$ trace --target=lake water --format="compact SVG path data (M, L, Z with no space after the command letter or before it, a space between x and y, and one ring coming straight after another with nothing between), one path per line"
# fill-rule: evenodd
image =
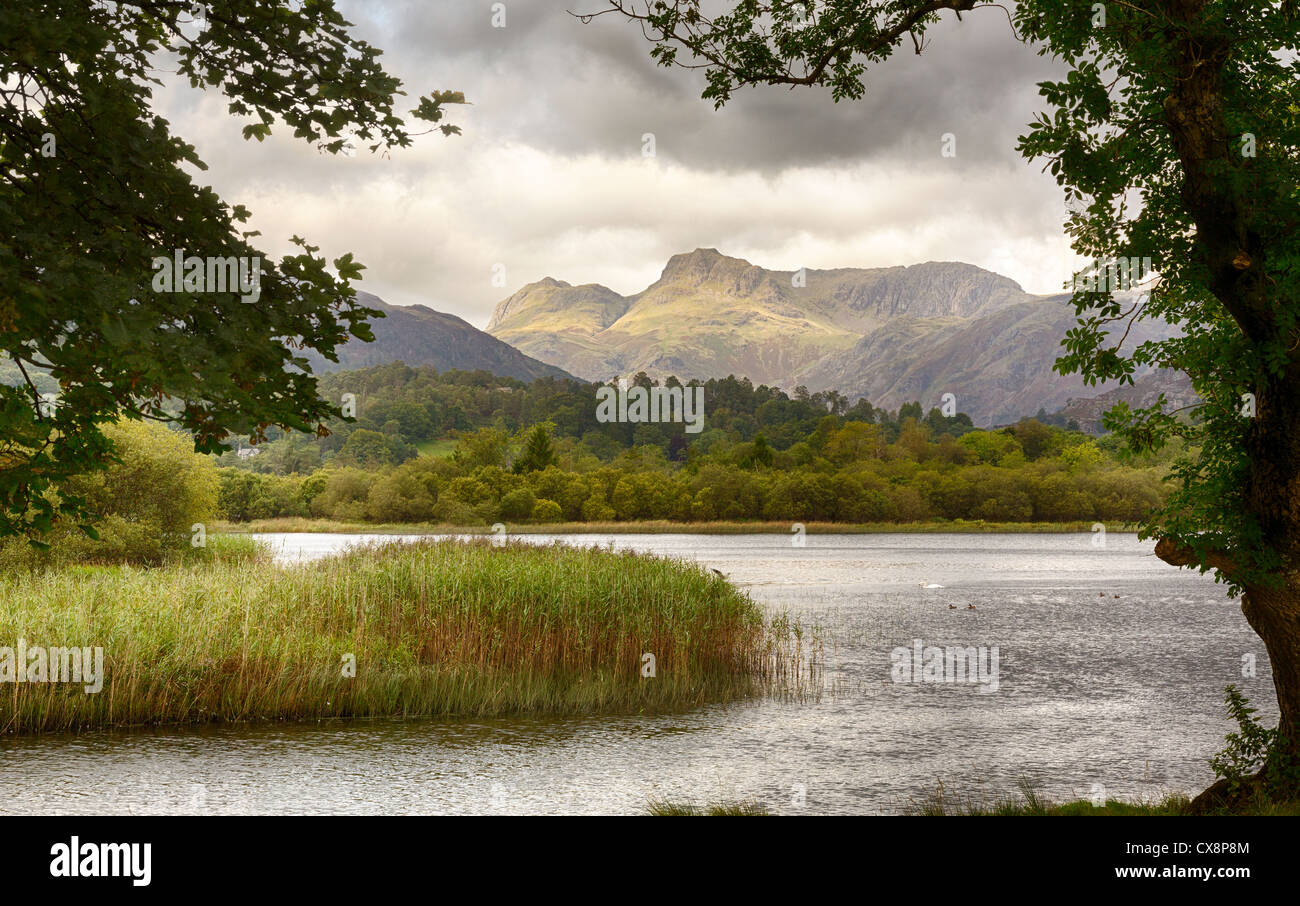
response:
M721 571L771 611L786 611L824 629L829 692L816 701L756 700L671 715L566 720L374 721L227 729L99 733L0 740L0 813L345 813L376 814L639 813L650 800L753 799L782 814L897 813L936 787L984 800L1014 794L1025 779L1049 797L1151 797L1169 790L1196 792L1214 779L1206 763L1230 728L1222 702L1224 685L1235 682L1274 724L1276 712L1266 653L1234 602L1209 578L1164 566L1136 536L1111 533L1101 549L1086 535L809 535L801 548L782 535L580 535L563 537L567 543L608 545L692 559ZM924 645L997 647L998 684L893 682L891 651ZM369 536L295 534L262 536L287 560L321 557ZM1255 656L1258 676L1242 678L1243 656ZM542 543L557 536L521 536Z

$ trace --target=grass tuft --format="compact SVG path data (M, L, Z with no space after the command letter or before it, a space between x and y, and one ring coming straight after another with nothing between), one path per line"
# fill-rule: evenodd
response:
M677 803L653 799L647 806L647 814L654 816L767 816L771 814L763 804L753 801L726 801L702 806L686 803Z

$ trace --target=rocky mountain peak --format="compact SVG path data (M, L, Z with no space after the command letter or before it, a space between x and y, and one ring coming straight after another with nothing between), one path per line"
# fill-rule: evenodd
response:
M718 271L732 272L754 267L751 263L742 259L723 255L715 248L698 248L691 252L672 255L662 272L659 282L682 281L701 283L717 275Z

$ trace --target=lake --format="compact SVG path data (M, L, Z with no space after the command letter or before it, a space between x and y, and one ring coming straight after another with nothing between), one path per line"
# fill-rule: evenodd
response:
M779 814L899 813L942 782L947 793L989 800L1014 794L1023 779L1051 798L1106 796L1140 799L1173 790L1195 793L1214 779L1207 763L1231 727L1222 702L1225 684L1238 684L1271 724L1277 715L1267 657L1234 601L1210 578L1165 566L1137 536L1110 533L1099 548L1091 535L810 535L803 539L779 535L517 535L528 541L607 545L696 560L720 571L767 608L819 626L826 642L826 691L810 702L766 698L677 714L607 718L333 722L224 729L111 732L0 740L0 813L634 814L652 800L753 799ZM924 646L968 646L997 654L996 683L895 680L891 666L920 639ZM310 560L380 535L261 535L285 560ZM1254 655L1257 675L1243 679L1243 658Z

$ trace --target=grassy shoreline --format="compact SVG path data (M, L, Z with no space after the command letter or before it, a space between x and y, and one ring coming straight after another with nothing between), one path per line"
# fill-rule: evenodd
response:
M1054 802L1044 798L1028 781L1021 781L1019 795L989 800L986 796L954 795L941 784L933 791L904 810L903 814L914 816L944 817L955 816L978 817L1007 816L1058 816L1073 817L1098 816L1177 816L1190 814L1192 798L1182 792L1169 792L1149 798L1130 801L1107 798L1099 805L1087 799ZM1300 816L1300 802L1282 802L1257 798L1231 811L1225 809L1206 812L1210 816L1242 815L1263 816Z
M129 727L338 718L598 714L677 709L745 697L794 681L819 657L813 641L782 617L766 618L755 601L693 563L606 549L449 541L373 546L310 564L275 564L263 557L140 568L117 566L79 567L0 576L0 645L103 648L103 691L88 695L77 682L7 682L0 699L0 734L25 734ZM646 676L646 653L654 654L653 676Z
M747 522L725 521L703 522L638 521L634 522L571 522L548 524L504 523L508 534L773 534L792 535L792 524L787 522ZM884 523L849 524L812 522L803 524L807 534L1091 534L1094 523L1009 523L957 520L948 522ZM491 526L436 523L386 523L378 524L292 517L237 522L216 522L212 531L235 534L252 533L353 533L376 534L491 534ZM1106 524L1107 532L1136 532L1137 526L1115 523Z
M942 784L934 791L903 809L900 814L907 816L940 817L1031 817L1178 816L1190 814L1191 797L1179 792L1169 792L1150 798L1133 801L1106 799L1101 805L1085 799L1056 802L1045 799L1028 783L1020 782L1020 795L989 800L985 797L955 796L945 792ZM755 799L729 800L699 803L687 800L652 799L647 803L644 814L652 816L760 816L773 814L764 802ZM1237 811L1220 810L1206 813L1215 816L1300 816L1300 802L1279 802L1257 799L1240 806Z
M1099 806L1088 800L1077 800L1055 803L1037 799L1030 801L1006 801L984 806L945 807L907 810L903 814L910 816L950 817L1101 817L1110 816L1133 817L1140 816L1159 817L1187 815L1191 800L1186 795L1174 793L1156 800L1144 802L1129 802L1111 799ZM726 801L708 804L653 800L647 805L645 814L652 816L766 816L772 814L763 803L755 801ZM1258 803L1241 811L1213 813L1217 816L1300 816L1300 803Z

